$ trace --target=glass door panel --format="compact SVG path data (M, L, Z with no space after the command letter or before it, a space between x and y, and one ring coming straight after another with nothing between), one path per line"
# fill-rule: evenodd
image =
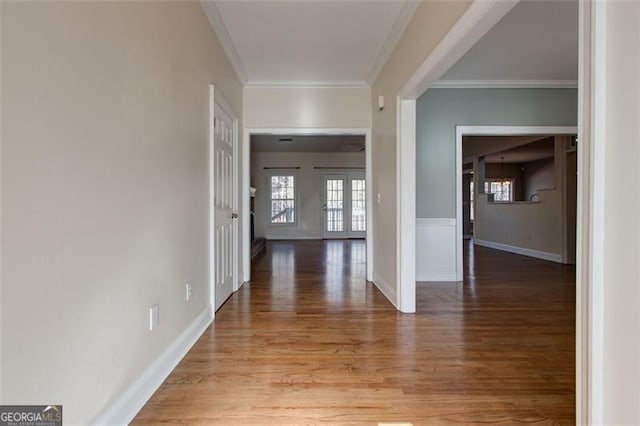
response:
M351 179L351 232L366 232L366 196L365 179Z
M325 223L324 228L325 234L325 238L336 237L345 232L345 177L325 176L324 182L325 200L324 208L325 214Z

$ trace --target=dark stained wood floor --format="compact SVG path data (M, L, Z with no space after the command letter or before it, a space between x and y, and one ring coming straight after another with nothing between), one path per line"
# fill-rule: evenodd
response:
M574 268L479 247L466 247L465 283L418 284L418 314L399 314L373 285L365 282L365 243L357 241L332 241L269 242L267 253L254 260L252 282L233 295L219 311L214 322L135 419L133 424L309 425L324 424L375 425L379 422L405 421L415 424L517 424L521 423L574 424L574 357L575 277Z

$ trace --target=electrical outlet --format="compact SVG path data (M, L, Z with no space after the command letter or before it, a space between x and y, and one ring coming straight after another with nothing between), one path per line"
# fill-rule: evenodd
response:
M377 193L377 201L379 205L381 202L381 193Z
M188 303L190 301L192 294L192 283L193 282L189 281L186 283L185 294L185 299Z
M155 304L149 308L149 330L152 331L159 326L159 304Z

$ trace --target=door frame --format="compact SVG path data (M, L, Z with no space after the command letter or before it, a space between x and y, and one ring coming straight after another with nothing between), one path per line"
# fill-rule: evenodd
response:
M367 214L366 221L366 252L367 260L366 277L367 281L373 281L373 255L374 245L371 216L372 208L372 151L371 128L243 128L243 134L241 152L242 169L241 182L241 202L239 206L241 223L241 261L242 282L248 282L251 278L251 252L250 229L250 175L251 171L250 146L250 136L256 134L269 134L282 136L287 135L324 135L365 136L365 161L366 203Z
M215 249L215 162L214 153L215 133L214 120L216 103L222 107L233 120L233 152L235 169L233 174L232 193L232 202L233 206L232 210L238 210L239 206L238 188L239 178L239 117L227 101L218 93L215 90L214 84L209 84L209 141L208 145L209 153L208 163L209 181L209 268L209 301L211 310L215 319L215 260L216 256ZM235 292L240 288L239 279L239 227L237 219L233 224L233 278L233 292Z
M598 423L602 420L603 356L603 291L604 285L603 268L604 256L603 241L604 219L604 167L605 139L602 132L606 93L606 4L602 2L579 1L578 127L578 180L576 272L576 424ZM415 283L416 251L414 234L416 228L415 201L416 166L415 161L416 139L416 100L520 1L486 0L475 0L398 92L396 99L397 168L396 173L398 192L396 232L397 246L396 258L397 268L398 308L403 312L415 312L416 287Z
M462 281L464 276L463 271L463 219L462 204L463 190L462 186L463 152L463 136L513 136L536 135L576 135L578 130L578 126L492 126L488 125L482 126L474 126L458 125L456 128L456 143L455 147L456 157L456 261L456 281ZM563 250L566 243L566 234L563 237ZM560 175L556 179L561 179Z

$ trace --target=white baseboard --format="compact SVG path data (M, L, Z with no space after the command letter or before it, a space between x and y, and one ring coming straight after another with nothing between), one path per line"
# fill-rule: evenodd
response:
M209 305L189 326L144 372L120 397L110 403L104 411L93 421L93 425L122 425L129 424L135 416L195 343L213 320L213 310Z
M448 281L457 282L456 265L456 219L448 218L416 218L416 281Z
M560 254L553 253L504 244L485 240L474 239L474 244L485 247L522 255L541 259L558 263L562 263L562 258Z
M417 271L416 276L416 281L421 282L457 282L457 277L455 272L443 273L433 273L422 271Z
M312 236L303 236L287 235L284 235L280 236L273 236L263 237L268 241L277 241L298 240L320 240L324 239L322 237Z
M397 310L397 294L396 289L389 284L384 279L374 272L373 277L374 278L373 283Z

